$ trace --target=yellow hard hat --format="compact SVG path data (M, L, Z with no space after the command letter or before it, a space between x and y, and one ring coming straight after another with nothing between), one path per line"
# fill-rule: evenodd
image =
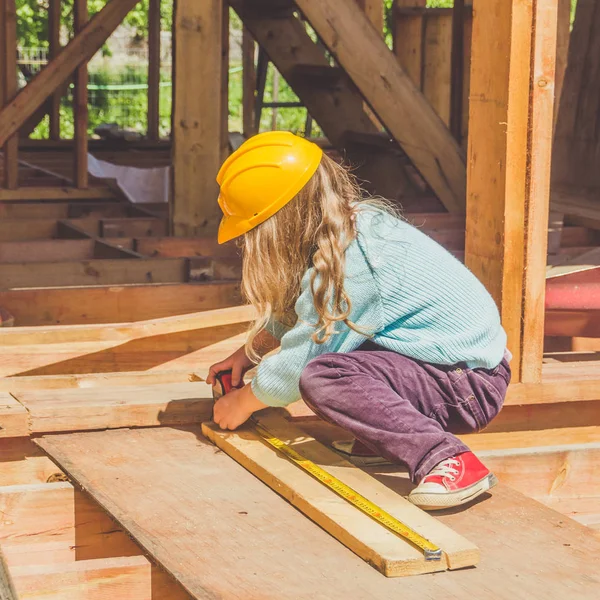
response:
M224 214L218 233L218 243L223 243L242 235L269 218L296 196L316 171L321 161L322 151L317 145L289 132L274 131L259 134L247 140L224 162L217 176L217 181L220 187L218 202Z

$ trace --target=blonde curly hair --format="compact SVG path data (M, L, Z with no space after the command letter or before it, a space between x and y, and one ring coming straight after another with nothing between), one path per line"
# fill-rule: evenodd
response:
M361 200L361 190L354 176L345 168L323 154L318 170L301 191L274 215L244 235L240 242L243 252L243 269L242 290L245 297L255 308L258 316L250 328L246 344L246 354L258 363L259 356L254 347L254 340L272 318L291 326L295 318L294 305L300 294L302 278L309 268L313 267L310 284L318 320L314 325L313 341L318 344L325 343L335 331L335 323L342 322L352 329L358 330L350 320L351 302L344 289L345 267L345 250L356 237L355 216L362 203L386 207L385 203L377 199Z

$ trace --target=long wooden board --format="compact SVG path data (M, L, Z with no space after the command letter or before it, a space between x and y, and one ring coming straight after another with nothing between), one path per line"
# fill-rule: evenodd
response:
M438 519L477 544L481 551L481 564L476 568L429 576L388 580L324 532L224 453L216 452L197 429L154 428L54 435L38 439L39 445L107 510L157 562L173 574L195 598L250 599L310 598L334 600L408 598L462 600L467 596L500 600L562 600L566 598L595 600L600 582L600 541L581 525L500 484L492 496L464 511L449 511ZM406 479L391 473L374 474L393 490L406 490Z
M203 423L201 432L220 448L362 558L389 577L402 576L472 566L479 562L479 551L475 545L441 524L432 517L392 491L287 421L280 415L266 412L259 420L272 434L287 443L304 456L442 548L445 558L439 563L425 561L422 552L366 516L294 464L284 459L276 450L264 443L252 426L235 432L223 431L213 423Z
M187 281L189 268L187 259L175 258L146 258L142 259L96 259L78 262L72 261L51 263L41 262L0 264L0 285L3 289L18 288L30 288L62 286L109 285L156 283L179 283Z
M97 286L70 288L31 288L23 290L0 291L0 305L14 316L16 325L20 326L118 323L160 318L235 305L241 301L238 282L208 282L196 284L152 284L113 286Z

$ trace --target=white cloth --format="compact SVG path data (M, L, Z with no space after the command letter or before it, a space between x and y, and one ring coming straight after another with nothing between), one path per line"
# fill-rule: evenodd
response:
M93 177L115 179L122 190L132 203L167 203L169 196L169 167L141 168L129 166L116 165L96 158L88 153L88 171Z

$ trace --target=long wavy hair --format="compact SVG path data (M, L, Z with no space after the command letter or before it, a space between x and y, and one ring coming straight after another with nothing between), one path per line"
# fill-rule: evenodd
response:
M355 216L361 204L375 205L385 209L390 208L378 199L361 200L361 191L355 177L345 168L324 154L317 171L297 196L267 220L245 234L241 241L243 256L243 271L242 290L245 297L256 309L257 317L249 331L246 344L246 354L257 363L260 356L254 346L255 339L272 318L291 326L295 320L294 305L300 294L302 278L309 268L313 266L310 283L315 308L318 319L314 326L313 341L318 344L325 343L335 333L335 324L340 322L357 331L356 326L349 320L351 302L344 288L345 252L348 246L356 237Z

